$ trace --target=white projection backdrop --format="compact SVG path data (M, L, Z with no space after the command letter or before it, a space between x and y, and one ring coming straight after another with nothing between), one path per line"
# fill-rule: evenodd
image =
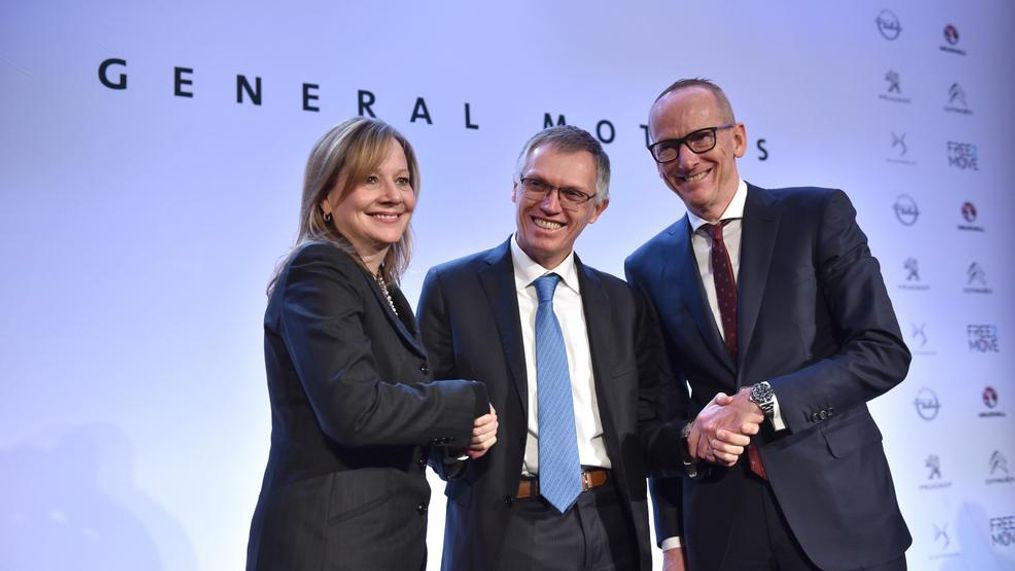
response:
M239 569L243 565L248 527L267 453L270 422L262 359L264 284L294 238L303 163L313 141L331 125L358 113L361 97L374 101L371 110L403 131L419 150L424 183L414 225L419 250L403 286L414 302L427 267L501 242L513 228L510 182L515 156L524 140L544 125L544 113L599 133L614 161L613 202L603 218L585 231L577 246L586 262L617 274L633 249L683 213L682 204L658 180L641 128L654 95L677 77L706 76L726 87L751 141L741 174L759 186L824 185L848 191L880 261L915 361L907 381L874 403L914 543L907 556L913 569L1011 569L1015 560L1015 368L1012 361L1013 205L1015 7L1009 1L829 1L388 3L7 0L0 7L0 253L4 268L0 291L0 569ZM443 499L436 481L431 518L431 568L439 562ZM237 103L238 75L251 87Z

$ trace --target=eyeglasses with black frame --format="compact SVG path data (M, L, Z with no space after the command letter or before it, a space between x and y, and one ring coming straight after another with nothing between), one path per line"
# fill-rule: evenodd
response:
M535 200L542 200L556 189L558 196L562 204L576 207L587 202L596 196L593 194L589 194L572 187L562 187L554 186L538 178L530 177L522 177L519 182L528 198Z
M734 127L735 123L704 128L696 130L681 138L667 139L654 143L648 147L655 161L662 164L672 162L678 158L680 147L684 145L695 154L700 154L710 151L715 147L717 140L717 131Z

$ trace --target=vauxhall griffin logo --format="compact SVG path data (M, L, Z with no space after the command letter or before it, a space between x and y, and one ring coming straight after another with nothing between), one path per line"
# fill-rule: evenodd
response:
M894 40L898 38L902 30L898 18L891 10L885 9L880 12L875 21L879 32L886 40Z
M919 416L923 419L929 421L935 419L938 414L940 408L940 404L935 393L927 388L922 388L914 400L914 404Z
M998 403L998 395L995 389L990 386L986 386L982 394L982 399L985 406L992 409L996 407Z
M958 43L959 39L959 34L957 29L953 24L948 24L944 29L943 33L946 40L950 45L954 45Z
M964 231L985 232L984 226L976 223L978 216L978 212L976 206L972 203L967 201L962 204L961 209L961 213L964 223L958 225L958 229Z
M997 409L999 402L999 396L997 390L991 386L986 386L981 395L982 401L987 410L983 410L978 413L979 418L1001 418L1006 417L1006 413L1002 410Z
M976 206L970 202L966 202L962 204L961 213L966 222L971 223L975 222L978 216Z
M893 206L896 217L900 223L906 226L911 226L915 224L920 214L919 208L913 199L909 195L903 194L898 197Z
M966 52L962 49L956 47L959 42L959 33L956 27L951 24L947 24L942 31L947 45L941 45L939 50L960 55L965 56Z

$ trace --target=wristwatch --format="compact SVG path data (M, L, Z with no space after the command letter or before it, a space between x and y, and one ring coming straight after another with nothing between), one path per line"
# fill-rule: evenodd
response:
M688 440L693 423L692 421L685 424L681 431L681 459L687 476L691 478L697 478L699 475L698 464L696 460L690 456Z
M774 391L768 381L761 381L751 387L749 399L761 409L766 418L771 420L774 415L774 408L775 404L774 397Z

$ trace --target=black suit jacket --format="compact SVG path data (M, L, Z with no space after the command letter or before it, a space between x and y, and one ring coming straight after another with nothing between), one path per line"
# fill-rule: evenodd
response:
M509 241L499 247L433 268L424 281L419 308L421 328L436 378L471 378L484 382L499 418L498 443L482 458L469 462L447 482L446 493L448 500L442 568L458 570L500 569L509 564L500 558L504 529L519 486L528 424L528 390L515 283ZM679 466L679 428L660 423L656 409L660 361L654 348L658 342L651 312L623 281L582 264L576 259L604 438L617 488L628 514L628 529L618 531L630 534L641 550L641 569L650 568L646 489L646 456L659 466ZM450 475L438 457L432 464L445 478Z
M768 190L749 185L743 222L738 289L738 363L731 362L707 303L691 246L691 228L686 216L646 243L626 261L628 282L647 293L656 307L677 383L670 385L670 415L690 421L719 390L728 393L766 379L772 384L788 429L774 434L765 430L759 448L772 488L792 530L809 557L823 569L855 569L900 557L912 541L898 507L880 433L865 404L904 379L911 357L903 341L876 259L870 255L866 237L855 222L855 211L843 191L814 188ZM692 569L719 569L724 551L738 548L725 543L746 474L739 466L735 469L713 468L708 478L683 480L685 541ZM689 398L684 381L692 390Z
M394 315L373 278L348 255L329 243L312 243L299 249L283 269L270 296L264 322L266 371L272 414L271 446L261 492L250 529L247 568L288 570L311 569L421 569L425 563L425 513L430 491L424 475L429 445L456 445L468 442L475 417L489 410L484 387L479 383L455 380L433 382L409 305L396 287L390 291L399 315Z

